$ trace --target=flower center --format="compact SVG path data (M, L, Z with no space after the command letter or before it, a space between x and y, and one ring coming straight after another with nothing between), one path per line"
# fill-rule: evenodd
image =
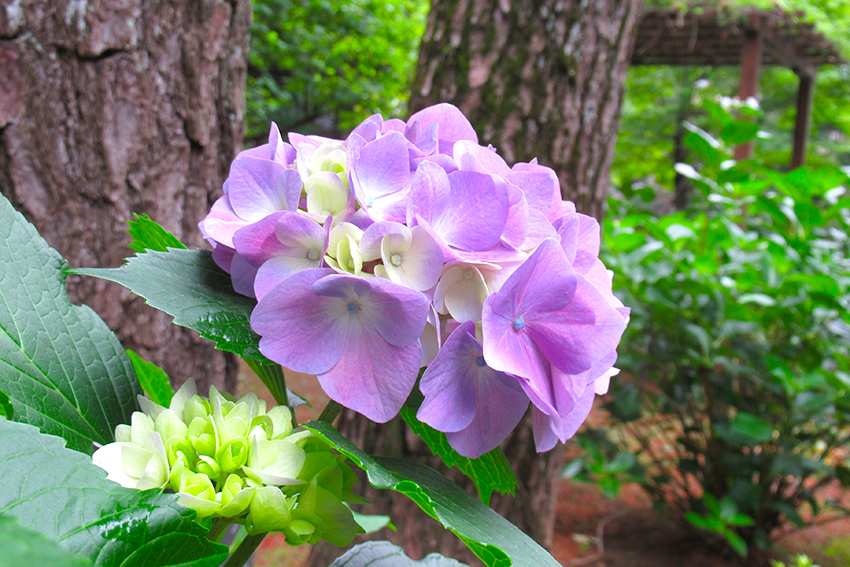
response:
M514 329L518 331L523 329L525 326L525 322L523 318L519 317L512 321L512 325Z
M354 314L358 312L359 308L357 304L353 302L349 302L346 307L349 314Z
M464 272L464 279L468 279L466 280L472 279L474 274L473 274L472 270L468 270Z
M486 366L486 362L483 356L478 356L475 361L476 365L476 366L481 368Z
M402 259L400 255L398 254L393 254L390 259L392 264L395 266L400 266L401 262L402 264Z
M307 258L311 260L315 260L319 258L319 253L315 250L309 250L307 254Z

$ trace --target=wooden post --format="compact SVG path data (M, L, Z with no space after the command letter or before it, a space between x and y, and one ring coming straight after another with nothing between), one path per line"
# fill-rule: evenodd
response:
M798 94L795 125L793 150L791 162L791 168L794 169L804 165L805 163L811 125L812 99L814 77L807 74L799 74L799 81L800 79Z
M755 20L753 28L747 29L744 34L742 49L742 70L738 96L743 101L757 95L762 53L762 37L758 20ZM738 160L749 159L752 155L752 141L735 147L734 158Z

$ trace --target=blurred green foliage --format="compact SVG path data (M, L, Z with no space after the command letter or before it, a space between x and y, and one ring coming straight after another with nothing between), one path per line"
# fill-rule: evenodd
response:
M714 136L690 124L683 142L696 157L696 167L679 162L675 169L694 185L689 207L676 211L652 185L626 185L611 195L603 259L614 274L614 288L633 312L620 352L621 378L611 383L609 428L584 434L583 445L592 444L582 469L611 491L617 489L614 472L629 480L638 479L651 497L685 517L693 525L722 538L742 556L751 546L768 547L772 530L784 521L803 524L800 508L806 503L816 515L822 505L815 497L815 488L834 479L850 486L846 447L850 437L850 202L849 177L837 167L802 168L785 173L756 160L730 161L732 147L756 134L752 123L740 116L757 118L758 110L725 107L706 99L701 109ZM629 464L623 453L635 453L634 463L620 470L602 467L601 462Z
M711 120L702 107L702 99L719 95L733 96L737 94L741 67L634 67L629 70L622 110L621 123L612 172L613 185L622 186L637 182L650 184L673 191L676 181L675 172L666 165L672 161L693 161L697 157L680 143L686 133L683 124L689 122L705 129ZM810 165L850 165L850 65L821 67L815 83L811 138L807 160ZM799 79L790 69L779 67L763 67L761 71L759 98L763 113L758 123L764 134L756 143L755 152L764 163L779 168L788 168L791 156ZM850 60L850 3L843 0L725 0L701 3L706 6L741 10L741 6L778 7L790 12L804 11L801 21L814 23L817 30L829 38L845 60ZM684 7L688 2L665 0L647 0L647 6Z
M282 132L295 131L307 134L337 135L350 129L370 115L380 112L386 117L402 117L406 112L406 102L429 4L421 0L253 0L254 21L251 29L246 119L249 145L264 141L271 121L275 121Z

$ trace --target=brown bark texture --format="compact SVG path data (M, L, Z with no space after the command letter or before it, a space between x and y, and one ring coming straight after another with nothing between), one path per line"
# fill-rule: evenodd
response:
M625 80L641 0L521 0L433 0L427 28L422 41L410 105L410 113L437 102L451 102L460 108L475 126L482 144L493 144L509 164L538 158L541 164L554 168L560 179L563 197L574 201L579 211L600 218L603 214ZM490 504L497 511L547 548L552 544L558 484L565 456L564 444L546 454L536 454L529 413L502 446L515 471L519 484L515 497L494 494ZM482 565L455 536L419 511L414 503L398 496L366 488L365 495L373 503L363 511L391 515L399 531L382 530L375 538L393 540L415 559L436 551L474 565ZM407 457L425 462L472 491L471 484L454 471L448 471L398 418L381 427L349 412L344 412L337 427L367 452ZM309 564L313 567L325 566L341 551L320 545L313 550Z
M135 213L146 213L191 247L203 245L197 225L221 190L230 162L242 146L248 31L251 20L251 0L0 0L0 190L69 261L71 266L117 267L130 253L126 221ZM117 284L72 276L67 280L71 300L92 306L117 334L123 345L164 368L177 384L195 376L202 390L210 384L231 390L236 386L236 357L217 351L194 333L172 324L170 317L151 308Z

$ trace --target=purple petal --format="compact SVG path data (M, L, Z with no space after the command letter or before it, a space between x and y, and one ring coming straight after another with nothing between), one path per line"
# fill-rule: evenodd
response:
M424 373L419 386L426 398L416 415L420 420L441 431L447 432L449 442L460 454L472 458L476 458L496 447L518 423L527 408L528 398L523 392L516 378L480 364L482 355L482 347L474 337L475 327L472 322L466 322L453 332L434 361Z
M276 162L250 157L243 157L232 163L229 179L229 191L230 203L237 215L248 221L255 222L274 212L286 210L293 210L297 208L301 192L302 183L300 175L296 170L287 168Z
M544 383L548 380L550 364L546 360L536 343L524 332L517 331L513 328L512 321L494 313L492 309L488 309L489 299L485 303L482 315L483 343L484 358L489 366L497 370L525 378L536 383Z
M550 168L538 165L524 164L516 164L511 173L505 175L506 179L520 188L523 192L530 207L539 211L547 218L551 214L556 203L560 202L560 185L556 173Z
M626 322L621 314L611 306L602 294L581 276L577 276L578 282L575 293L569 303L561 309L545 312L538 312L526 317L526 332L539 347L541 351L552 364L565 373L574 374L586 371L597 361L616 348L625 329Z
M507 185L509 197L509 212L504 231L501 236L501 241L510 248L518 248L522 247L526 240L528 235L529 213L529 208L525 198L520 190L509 182Z
M447 434L448 443L462 455L471 458L476 458L496 448L518 424L527 410L529 400L519 387L517 378L491 369L486 378L478 380L478 398L487 401L479 406L479 410L471 424L463 430Z
M422 217L426 222L430 223L434 217L440 216L443 212L448 207L451 195L451 185L446 171L436 164L429 162L422 162L416 169L408 196L408 204L406 214L407 226L415 226L415 220L417 216Z
M271 258L262 264L257 271L253 285L254 293L257 299L260 300L279 284L284 280L298 272L319 267L321 260L314 260L307 258L281 255Z
M235 253L231 261L231 279L233 287L236 292L249 297L255 297L253 287L257 269L246 261L241 255Z
M202 231L211 238L233 249L233 234L238 230L249 223L237 215L230 204L230 200L228 195L224 195L215 201L210 211L203 221Z
M355 193L362 206L369 207L373 205L375 199L395 193L403 189L409 185L411 178L410 167L406 139L400 133L392 132L364 145L359 151L350 156L349 173Z
M422 354L422 348L418 340L406 346L396 346L389 344L366 317L351 317L347 330L341 358L332 369L318 375L319 383L330 398L378 423L386 422L397 414L409 395L416 381Z
M461 169L467 169L501 176L505 177L512 173L507 164L496 152L493 148L487 148L480 146L477 142L463 141L457 141L453 147L453 158L456 163L459 164ZM469 168L465 167L464 162L467 157L473 157L477 167L474 166Z
M289 213L280 212L271 214L257 222L245 226L237 231L233 236L234 248L247 262L257 268L280 251L282 246L275 232L275 226L281 216Z
M577 277L567 262L563 251L558 243L553 239L544 241L538 248L508 279L497 293L491 294L485 305L485 313L489 309L505 318L512 320L518 317L527 318L530 314L557 310L569 303L575 291Z
M418 419L440 431L447 432L456 432L468 427L477 413L479 403L475 372L477 368L475 360L482 355L480 346L472 334L475 329L474 323L468 321L453 332L423 375L420 381L420 388L425 398L417 413Z
M422 293L381 278L371 278L367 279L341 274L334 274L315 282L312 287L315 293L323 296L340 298L346 303L356 303L362 314L380 334L386 342L394 346L406 346L417 341L423 330L428 317L429 301Z
M330 370L339 360L345 347L349 317L345 301L337 297L322 296L313 290L314 283L335 272L327 269L313 269L296 273L267 293L258 303L251 315L251 327L262 336L259 345L261 352L272 360L295 371L310 374L316 374Z
M489 175L471 172L457 171L448 175L451 187L450 200L448 205L439 217L432 218L431 225L434 229L448 245L464 250L488 250L497 244L505 228L509 210L508 191L505 183Z
M450 154L453 144L460 140L468 140L478 143L477 134L468 120L458 108L448 103L442 103L424 109L414 114L408 121L408 127L420 123L424 129L433 122L439 125L438 132L439 152Z
M220 268L229 274L231 271L231 266L235 253L236 253L234 249L221 243L217 243L212 254L213 259Z

